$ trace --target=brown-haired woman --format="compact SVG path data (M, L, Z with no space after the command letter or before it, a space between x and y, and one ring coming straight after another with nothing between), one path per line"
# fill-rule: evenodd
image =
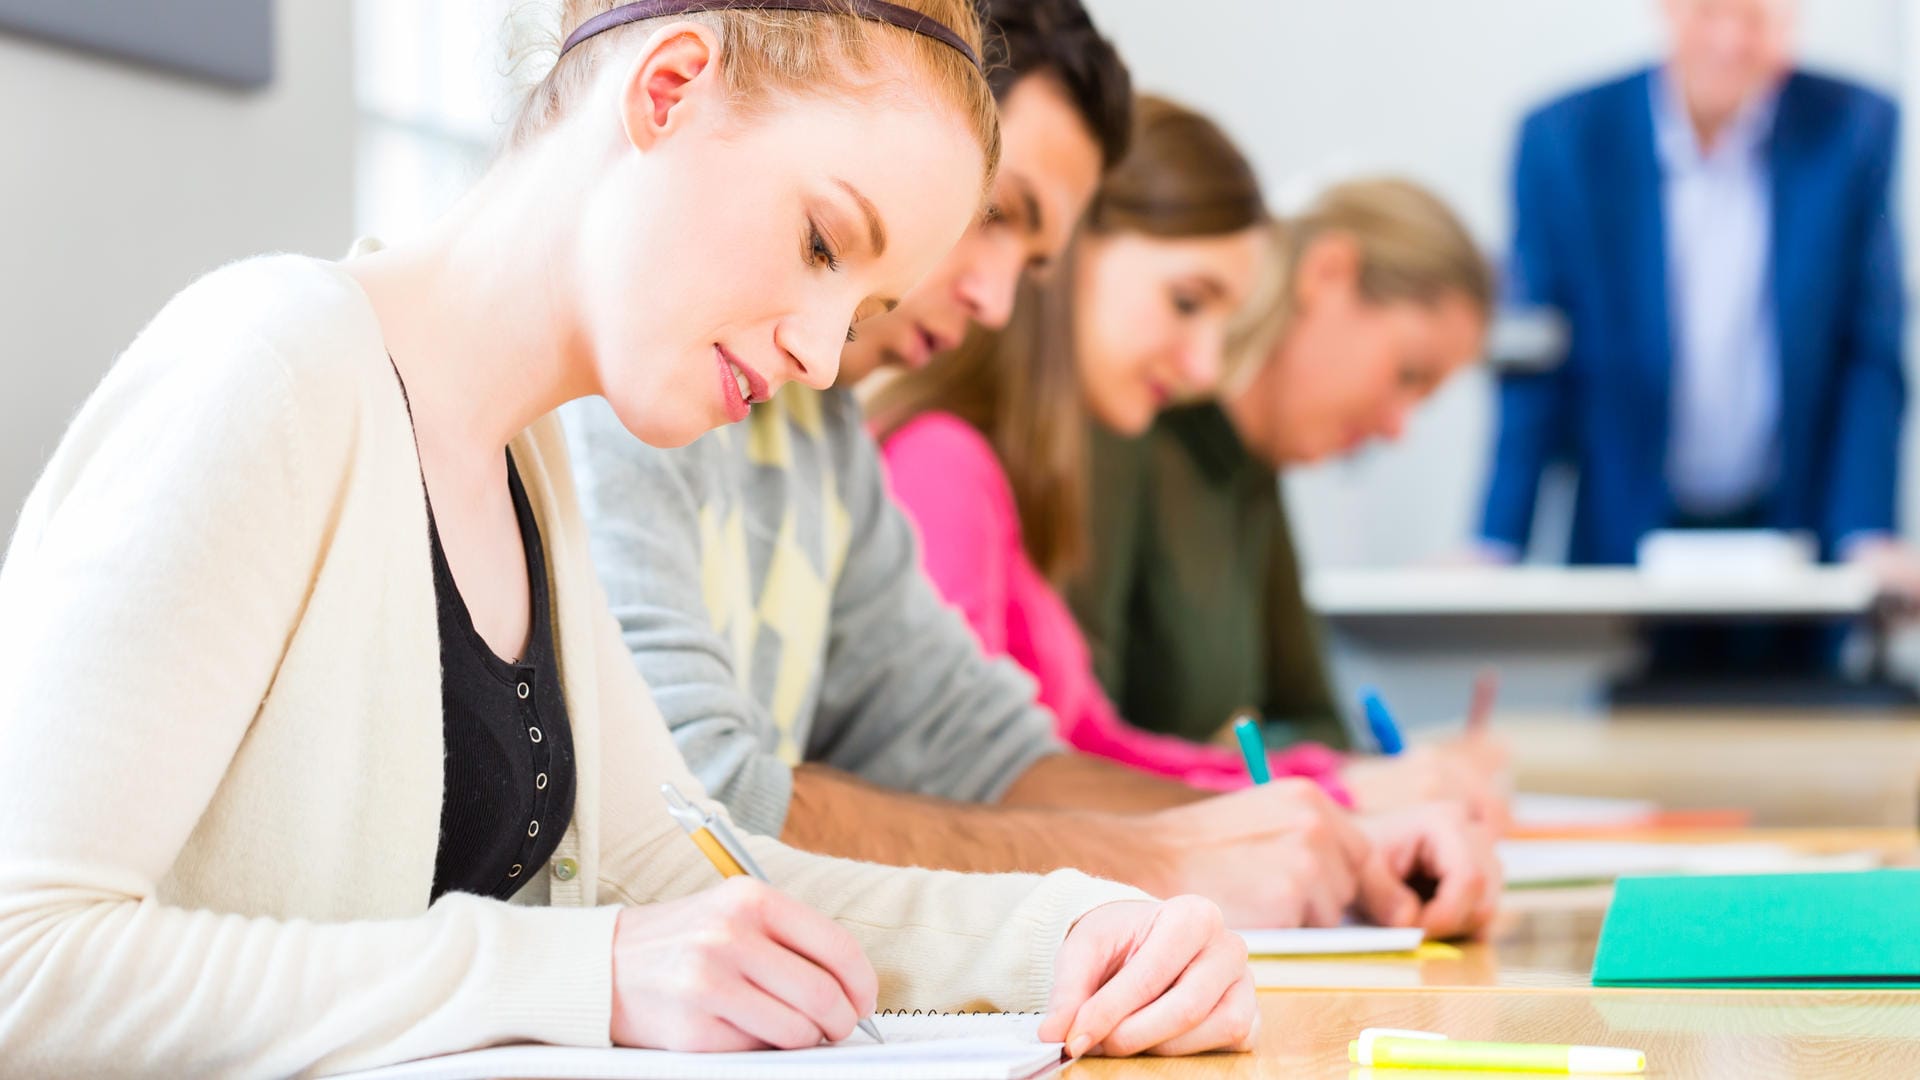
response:
M1376 177L1337 184L1276 230L1276 259L1229 350L1231 372L1220 398L1168 409L1143 440L1112 425L1095 425L1090 509L1097 549L1067 595L1092 645L1101 682L1126 716L1158 733L1206 743L1238 712L1263 717L1279 730L1344 738L1278 490L1279 469L1352 452L1372 438L1397 439L1411 411L1480 353L1492 298L1491 272L1471 237L1446 205L1415 183ZM1346 758L1337 775L1361 809L1385 809L1435 799L1464 800L1476 817L1497 821L1504 816L1504 754L1494 740L1475 738L1418 747L1396 758Z
M967 0L815 0L802 11L692 1L632 5L568 2L556 13L573 42L531 97L511 147L464 200L418 242L336 263L288 255L249 260L212 273L173 299L131 346L77 417L25 507L0 577L0 646L21 672L0 693L0 1054L11 1072L38 1075L284 1075L341 1070L513 1041L709 1050L804 1046L846 1035L871 1007L1053 1009L1041 1032L1080 1051L1119 1046L1174 1052L1247 1044L1255 1016L1243 949L1204 900L1151 903L1135 891L1066 873L1040 878L946 875L817 859L756 838L748 846L788 896L745 878L723 884L663 811L663 781L704 802L636 674L595 580L553 408L579 395L605 395L633 435L655 444L683 444L792 382L830 384L850 322L909 288L968 227L996 158L994 106L976 60L981 32Z
M1161 98L1142 96L1129 155L1107 176L1060 271L1060 287L1026 286L1004 334L977 334L961 348L885 387L872 403L893 491L921 529L928 568L948 599L961 607L991 652L1012 654L1039 677L1041 701L1058 716L1064 738L1079 748L1217 790L1245 785L1244 771L1232 756L1142 734L1117 717L1089 677L1079 638L1052 588L1085 552L1086 441L1081 418L1089 412L1123 429L1141 431L1169 401L1214 387L1229 323L1255 287L1268 243L1267 219L1256 176L1239 151L1210 120Z
M1173 399L1211 390L1219 379L1230 326L1256 286L1272 235L1253 172L1229 140L1205 118L1164 100L1142 99L1133 148L1098 195L1057 284L1025 289L1013 324L1001 335L979 335L922 371L903 376L880 392L873 404L894 494L920 527L927 569L944 594L965 613L988 650L1013 657L1033 673L1067 740L1078 748L1203 786L1230 788L1249 782L1234 752L1142 730L1122 720L1093 675L1087 646L1056 587L1087 550L1085 418L1121 433L1140 434ZM1434 904L1417 915L1435 932L1454 933L1483 924L1497 892L1489 841L1458 809L1371 823L1397 870L1425 858L1445 882ZM1343 797L1341 756L1317 746L1275 754L1277 771L1312 777ZM1302 922L1339 918L1342 906L1302 914Z

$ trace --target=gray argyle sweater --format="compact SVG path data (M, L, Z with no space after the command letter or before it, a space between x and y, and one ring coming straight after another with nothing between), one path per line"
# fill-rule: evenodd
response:
M789 386L741 425L714 431L686 448L660 451L634 439L600 398L567 406L564 419L598 570L628 647L694 773L746 829L778 836L791 799L791 767L803 761L832 765L880 786L967 801L993 801L1037 759L1060 749L1030 679L1016 665L984 656L963 617L948 607L925 576L911 527L886 492L877 452L851 394Z

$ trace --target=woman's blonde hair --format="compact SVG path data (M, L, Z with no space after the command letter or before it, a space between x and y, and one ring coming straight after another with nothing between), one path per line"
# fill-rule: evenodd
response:
M1257 177L1245 157L1219 127L1200 114L1165 99L1145 94L1136 99L1128 153L1103 180L1068 251L1044 283L1023 280L1009 325L1000 332L976 329L959 348L889 383L872 401L875 428L883 439L922 412L946 410L984 433L1004 466L1019 513L1025 549L1042 574L1060 582L1082 561L1086 546L1087 432L1072 333L1075 285L1083 237L1131 232L1166 239L1227 235L1260 225L1267 217Z
M983 72L959 52L936 39L856 15L851 4L843 12L779 11L740 7L667 16L621 26L587 39L561 57L560 44L582 23L618 5L618 0L550 0L519 5L509 17L514 70L523 73L536 68L544 72L524 91L508 127L507 148L525 144L558 121L606 63L662 25L676 21L695 22L712 28L720 39L721 76L730 102L749 115L777 92L838 98L865 90L881 93L900 89L886 78L889 59L904 55L904 70L965 122L984 152L989 184L999 156L998 111ZM982 23L972 0L895 0L899 4L947 26L978 55L983 54Z
M1369 177L1345 181L1327 189L1296 216L1272 222L1273 251L1259 285L1229 336L1226 380L1230 385L1252 377L1285 335L1292 316L1292 283L1302 257L1316 241L1331 234L1349 237L1360 249L1358 293L1371 304L1404 301L1431 303L1451 294L1465 296L1484 320L1490 317L1495 291L1494 271L1464 225L1445 203L1422 186L1398 177Z

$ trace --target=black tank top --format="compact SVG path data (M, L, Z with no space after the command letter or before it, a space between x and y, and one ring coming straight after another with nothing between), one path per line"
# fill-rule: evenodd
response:
M526 655L517 663L498 658L477 632L452 576L429 504L429 517L441 656L444 742L444 791L432 897L458 891L505 899L516 893L551 856L572 818L576 768L555 649L545 559L537 522L510 454L507 477L526 555L531 597L531 628Z

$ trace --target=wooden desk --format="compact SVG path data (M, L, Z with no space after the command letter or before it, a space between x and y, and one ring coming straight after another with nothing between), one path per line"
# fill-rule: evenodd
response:
M1458 960L1346 962L1348 981L1261 991L1262 1030L1256 1053L1164 1060L1086 1061L1064 1070L1064 1079L1151 1078L1155 1080L1277 1080L1291 1077L1384 1080L1511 1080L1520 1075L1354 1069L1346 1060L1347 1043L1367 1026L1438 1030L1458 1038L1631 1046L1649 1053L1648 1078L1899 1077L1920 1075L1920 991L1695 991L1592 988L1588 978L1610 888L1513 892L1487 942L1465 945ZM1810 851L1876 850L1891 864L1920 863L1920 834L1904 830L1744 831L1738 839L1788 842ZM1301 968L1339 976L1337 967L1300 960ZM1731 839L1730 835L1689 834L1673 840Z
M1347 1062L1347 1042L1368 1025L1442 1031L1459 1038L1628 1046L1648 1053L1647 1080L1910 1077L1920 1073L1920 991L1882 992L1493 991L1412 992L1267 992L1262 994L1263 1029L1255 1054L1080 1063L1063 1071L1064 1080L1120 1078L1163 1080L1271 1080L1295 1077L1331 1080L1509 1080L1533 1074L1356 1069Z
M1620 712L1601 720L1521 714L1500 717L1497 727L1510 746L1519 790L1653 799L1666 809L1750 808L1755 826L1909 826L1920 822L1920 719L1908 713L1872 718L1755 712Z

